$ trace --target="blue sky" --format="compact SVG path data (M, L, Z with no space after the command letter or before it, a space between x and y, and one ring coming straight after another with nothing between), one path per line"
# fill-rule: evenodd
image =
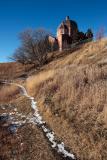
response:
M62 20L68 15L69 15L71 19L75 20L78 24L80 31L86 31L88 27L93 29L94 33L101 27L103 27L107 28L107 0L0 0L0 62L4 62L9 61L7 57L11 56L14 51L20 44L18 37L18 34L22 31L29 28L36 28L43 27L55 34L56 32L57 27Z

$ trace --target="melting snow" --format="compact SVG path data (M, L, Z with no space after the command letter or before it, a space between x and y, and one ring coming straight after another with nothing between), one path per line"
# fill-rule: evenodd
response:
M19 116L17 113L14 118L13 113L14 112L8 114L6 113L2 113L4 114L0 115L0 121L7 124L8 128L8 131L11 133L16 133L18 128L22 126L22 125L26 123L26 120L20 120L20 121L16 119L16 116ZM22 118L21 116L20 118Z
M41 126L42 129L48 139L51 143L52 145L51 144L52 148L58 149L57 150L57 152L62 153L64 157L67 157L73 160L75 159L75 156L67 151L64 146L64 145L63 141L62 143L58 143L55 139L55 137L54 132L50 131L46 126L46 121L45 123L42 119L42 116L40 116L38 109L36 104L38 103L34 101L34 97L29 96L25 88L22 86L18 84L14 83L9 83L7 84L12 84L17 86L21 88L21 94L22 94L31 100L31 106L32 108L35 112L33 116L33 118L32 118L28 121L34 123L32 124L36 124L40 126ZM14 131L16 128L16 126L13 126L12 130ZM15 112L11 113L11 114L15 114L13 113ZM17 124L18 123L14 124L17 125Z

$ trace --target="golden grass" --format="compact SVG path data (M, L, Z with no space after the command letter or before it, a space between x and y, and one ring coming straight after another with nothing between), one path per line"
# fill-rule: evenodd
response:
M65 54L66 56L59 58L61 59L55 59L57 60L53 61L44 68L47 69L47 70L52 68L52 69L54 68L55 69L66 66L67 65L74 64L72 65L84 64L82 65L87 64L89 65L99 63L102 59L107 58L107 40L105 39L100 40L102 41L95 42L91 42L84 45L78 50L70 54L66 55L66 51Z
M12 85L6 86L7 85L2 85L4 86L0 87L0 102L4 102L4 103L9 101L13 99L18 95L19 91L20 90L16 87Z
M107 160L107 40L103 38L103 40L95 42L88 43L82 46L81 49L76 51L71 54L66 55L66 51L64 56L60 56L48 64L42 67L40 72L37 74L28 78L25 85L29 94L35 96L35 98L38 103L38 107L47 123L50 127L61 140L76 154L78 159L85 160ZM18 91L12 86L6 87L6 86L0 89L0 95L1 101L10 100L16 96ZM29 104L23 97L16 100L17 108L20 108L21 112L25 112L29 113L31 109L27 108ZM12 72L13 78L23 74L23 69L19 67L20 69L17 68L17 72ZM11 78L11 70L10 68L9 76L5 69L6 74L1 74Z
M54 61L44 67L44 71L28 80L26 84L28 89L29 93L33 94L38 102L41 111L47 122L55 132L59 138L61 138L70 148L72 150L76 153L78 158L82 160L99 160L106 160L107 156L107 65L106 61L107 57L107 40L103 40L99 42L93 42L86 44L79 50L70 55Z
M35 92L36 94L36 92L39 88L39 87L42 83L50 78L54 77L54 70L49 70L47 71L45 73L45 71L41 73L37 74L39 75L31 76L31 77L27 79L26 84L26 85L28 92L32 93L31 94Z
M0 80L5 80L17 78L22 76L26 76L24 75L27 74L34 66L30 64L31 65L23 65L19 63L15 62L11 62L9 63L0 63Z

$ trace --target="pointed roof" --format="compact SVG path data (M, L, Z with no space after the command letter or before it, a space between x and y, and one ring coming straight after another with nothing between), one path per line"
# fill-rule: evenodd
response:
M63 29L68 29L64 21L59 25L58 29L59 28L60 29L65 28Z
M74 20L70 20L69 16L67 16L65 21L63 22L68 26L73 26L77 28L78 28L77 24Z
M69 16L67 16L65 20L59 25L58 29L62 29L63 28L68 29L68 27L73 27L74 29L74 27L77 28L78 28L77 24L74 20L70 20Z

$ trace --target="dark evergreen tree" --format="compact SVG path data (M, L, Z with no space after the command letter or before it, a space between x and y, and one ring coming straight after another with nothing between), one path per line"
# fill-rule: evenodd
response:
M91 29L88 29L86 33L87 34L85 34L87 39L93 39L93 33Z

